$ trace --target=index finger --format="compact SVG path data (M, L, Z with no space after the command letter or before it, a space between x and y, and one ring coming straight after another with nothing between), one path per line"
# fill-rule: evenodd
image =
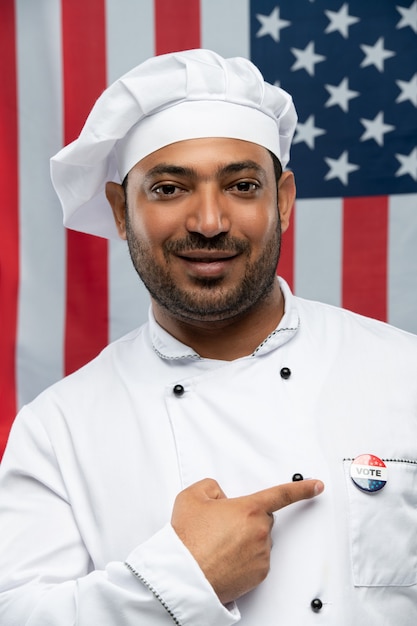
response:
M266 513L271 514L289 505L302 500L312 498L322 493L324 489L324 485L322 481L314 479L310 479L288 483L271 487L245 497L253 499L260 506L264 509Z

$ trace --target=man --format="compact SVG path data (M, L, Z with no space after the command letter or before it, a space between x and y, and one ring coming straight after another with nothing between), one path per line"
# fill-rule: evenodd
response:
M120 626L178 624L186 626L334 624L338 626L366 626L379 623L414 626L417 618L417 338L381 323L327 306L294 298L285 282L275 277L282 233L288 226L295 193L293 173L285 169L297 117L289 94L265 82L255 66L243 59L223 59L210 51L196 50L151 59L117 81L99 98L78 140L52 159L52 174L68 227L106 237L118 236L127 240L132 261L152 296L149 323L109 346L94 361L40 395L16 419L2 466L0 489L0 622L9 626Z

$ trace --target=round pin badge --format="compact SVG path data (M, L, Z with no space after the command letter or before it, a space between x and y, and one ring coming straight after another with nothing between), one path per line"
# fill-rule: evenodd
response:
M369 493L374 493L382 489L385 485L387 481L387 468L384 462L376 456L371 454L361 454L352 461L350 469L350 475L354 485L364 492Z

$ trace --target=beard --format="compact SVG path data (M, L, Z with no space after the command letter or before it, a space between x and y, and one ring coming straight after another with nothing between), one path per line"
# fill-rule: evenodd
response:
M250 242L222 233L211 238L207 238L197 233L189 233L184 239L165 242L163 252L166 262L166 268L157 264L152 248L138 238L133 231L126 207L126 232L129 251L132 262L137 272L153 299L175 318L185 321L220 321L230 319L244 314L267 298L272 291L276 281L276 270L279 260L281 244L281 227L278 210L276 228L272 232L259 258L254 261L249 261L251 249ZM177 285L169 269L171 255L193 250L206 251L210 250L229 251L246 256L247 260L244 274L240 281L233 286L224 286L224 278L194 278L194 287L186 289Z

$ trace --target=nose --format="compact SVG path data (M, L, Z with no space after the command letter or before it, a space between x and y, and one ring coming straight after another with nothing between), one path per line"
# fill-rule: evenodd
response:
M187 218L186 228L190 232L196 232L208 238L230 231L230 219L225 204L225 199L222 195L221 190L211 188L208 184L205 188L200 190L194 194Z

